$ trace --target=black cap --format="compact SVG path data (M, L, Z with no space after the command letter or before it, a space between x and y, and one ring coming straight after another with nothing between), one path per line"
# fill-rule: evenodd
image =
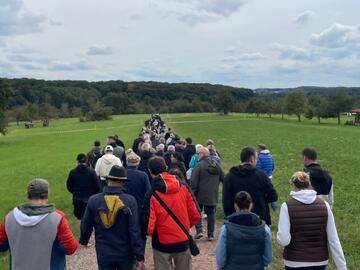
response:
M106 179L117 181L125 181L127 180L127 176L126 169L124 167L116 165L114 165L111 169L108 176L106 176Z

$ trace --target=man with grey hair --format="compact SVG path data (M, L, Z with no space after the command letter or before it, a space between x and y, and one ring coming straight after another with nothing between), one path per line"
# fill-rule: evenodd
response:
M141 171L145 172L148 176L149 179L151 179L150 172L149 174L148 167L148 163L149 159L153 157L154 155L151 151L152 149L151 144L145 142L141 147L140 157L141 159L138 168Z
M56 209L54 205L48 203L49 185L47 181L43 179L34 179L28 184L27 193L28 202L21 204L15 208L5 217L0 225L0 252L4 252L10 249L10 269L20 269L55 270L65 269L66 264L66 260L65 256L72 254L77 250L78 244L71 231L64 213Z
M164 155L164 159L166 163L167 167L168 165L168 168L171 162L171 156L174 152L175 153L176 150L174 145L170 145L167 147L167 151Z
M219 184L223 181L224 175L219 163L215 161L209 157L209 150L202 146L198 148L198 157L199 161L195 167L192 172L191 177L190 185L199 205L200 209L204 211L207 216L207 232L208 240L210 241L214 240L215 220L215 215L216 207L218 202ZM195 238L199 239L203 237L202 223L200 219L196 226L196 234Z

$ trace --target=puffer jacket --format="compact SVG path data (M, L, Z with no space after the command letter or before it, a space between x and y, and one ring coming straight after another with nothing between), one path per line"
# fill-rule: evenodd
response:
M153 248L159 251L167 253L176 253L186 251L189 247L188 237L180 228L153 195L156 191L158 195L166 204L188 230L200 220L200 214L195 200L191 192L187 186L181 183L174 175L164 172L152 180L152 189L147 194L142 216L143 220L143 232L152 236L152 244Z
M217 162L210 157L206 157L201 159L192 171L190 183L193 192L199 204L204 205L213 206L217 205L218 201L219 184L223 181L224 176L221 168L218 162Z
M263 170L268 176L272 176L274 169L274 161L272 156L269 151L270 150L262 150L258 155L256 166L259 169Z

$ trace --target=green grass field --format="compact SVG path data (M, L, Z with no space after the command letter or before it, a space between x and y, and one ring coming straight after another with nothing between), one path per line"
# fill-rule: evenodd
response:
M354 270L360 269L360 210L358 203L360 184L358 177L358 167L360 163L360 127L336 125L336 119L327 119L319 126L315 120L298 122L293 117L282 120L278 116L271 118L257 118L251 115L239 114L224 116L213 114L174 114L164 116L169 124L183 137L191 136L195 143L204 143L209 137L214 140L223 160L223 167L226 172L230 167L239 163L239 153L241 148L248 145L253 146L263 142L270 148L275 158L276 166L274 174L274 184L280 195L278 206L287 199L290 189L288 180L294 172L303 168L300 157L301 149L306 146L315 146L319 153L319 162L333 175L335 194L334 212L340 239L344 249L349 269ZM78 153L88 151L95 139L99 139L104 143L107 135L117 133L129 148L134 140L148 115L124 115L115 117L112 121L81 123L76 119L65 119L51 122L51 127L47 128L38 127L28 130L14 125L9 128L9 134L0 138L0 182L0 217L4 215L15 206L25 200L26 183L33 178L41 177L49 180L51 185L51 202L66 213L76 232L75 220L72 215L71 195L66 191L65 183L69 170L75 167L75 158ZM278 209L273 215L274 261L268 269L278 270L282 268L281 250L275 241L276 227L278 216ZM1 256L0 261L0 269L7 269L6 256ZM218 217L222 218L221 202L219 202ZM332 264L328 269L335 269Z

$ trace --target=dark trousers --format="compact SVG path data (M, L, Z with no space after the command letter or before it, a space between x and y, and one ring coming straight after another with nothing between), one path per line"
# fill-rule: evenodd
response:
M214 237L215 223L215 218L216 206L210 206L198 204L201 212L204 208L204 211L207 216L207 231L208 237ZM195 225L196 231L196 233L201 233L202 231L202 219L200 219L198 223Z
M318 266L304 267L295 268L291 267L285 266L285 270L324 270L326 269L326 265L322 266Z
M98 264L99 270L133 270L134 266L134 261L132 260L128 261L124 261L120 262L112 261L106 261L100 262L99 260Z
M85 212L85 211L87 204L87 199L83 199L73 198L73 204L74 210L73 212L75 216L78 220L80 220L82 219Z

